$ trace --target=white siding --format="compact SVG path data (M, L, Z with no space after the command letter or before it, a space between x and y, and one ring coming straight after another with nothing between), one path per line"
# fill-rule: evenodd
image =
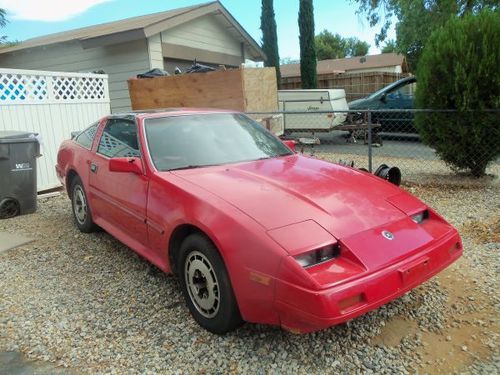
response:
M161 33L161 39L163 43L168 43L206 50L237 56L241 56L241 46L239 41L222 25L217 20L214 15L207 15L173 28Z
M163 60L161 40L161 35L158 33L148 38L148 47L150 64L150 68L152 69L156 68L160 69L164 69Z
M0 54L0 67L10 68L78 72L87 72L97 70L102 70L109 75L109 91L111 102L111 108L113 112L128 111L131 107L126 80L150 69L151 64L148 52L148 44L146 39L108 46L83 49L79 42L73 42L63 43L42 47L33 48L5 54Z

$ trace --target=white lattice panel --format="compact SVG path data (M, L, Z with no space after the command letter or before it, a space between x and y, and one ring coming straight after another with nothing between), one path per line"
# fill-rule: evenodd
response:
M7 74L0 73L0 101L9 101L42 100L47 99L48 95L47 85L47 81L46 77L37 75Z
M55 100L78 100L103 99L106 97L105 86L103 80L99 78L89 77L52 77L52 84Z
M44 72L24 71L8 69L0 69L0 104L23 103L68 102L72 103L80 101L96 101L100 102L109 100L107 75L101 75L86 73L60 73Z

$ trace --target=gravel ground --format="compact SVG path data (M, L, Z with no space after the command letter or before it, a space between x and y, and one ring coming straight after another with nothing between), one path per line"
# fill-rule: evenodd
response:
M500 307L498 288L500 238L500 204L498 183L487 181L481 185L445 187L410 184L404 187L435 207L462 232L466 255L443 273L399 299L348 323L309 335L295 335L273 327L246 324L235 332L222 337L213 335L202 329L193 321L184 305L177 280L161 272L104 232L86 235L78 233L72 221L69 200L64 196L41 200L37 213L0 222L0 230L35 237L35 242L0 254L0 351L21 352L29 359L67 369L70 373L258 373L402 373L463 373L486 374L500 373L500 354L496 345L500 332L497 318Z
M474 187L483 188L485 183L490 182L492 176L500 176L500 162L491 162L487 168L486 172L490 177L477 180L472 180L460 173L454 173L442 160L424 160L419 157L414 157L410 154L406 157L400 157L380 155L374 155L372 159L372 167L374 172L380 164L386 164L390 166L395 166L400 169L403 181L414 184L419 184L421 183L438 185L442 183L443 179L446 179L446 186L454 185L463 186L465 180L465 187ZM357 168L364 168L368 169L368 158L366 154L354 154L350 153L314 151L314 156L327 161L336 162L340 160L348 163L353 162ZM310 155L311 151L307 150L306 155Z

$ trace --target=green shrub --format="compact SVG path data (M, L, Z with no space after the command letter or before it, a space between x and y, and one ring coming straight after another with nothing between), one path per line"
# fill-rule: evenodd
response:
M435 109L452 109L458 112L440 113L417 113L415 123L424 143L428 144L436 150L437 155L455 170L465 170L477 177L484 175L488 163L500 156L500 112L483 111L487 109L500 109L500 11L483 10L477 14L469 13L462 17L453 17L442 27L433 32L427 42L418 65L417 73L416 108Z

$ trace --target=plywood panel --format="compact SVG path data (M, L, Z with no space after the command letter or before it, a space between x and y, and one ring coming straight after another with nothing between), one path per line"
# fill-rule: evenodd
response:
M274 112L278 110L277 86L275 68L273 67L269 67L267 68L251 68L242 70L243 74L243 84L245 100L245 111L250 112Z
M130 95L133 109L138 110L158 108L179 107L200 107L230 109L241 111L245 111L241 73L240 69L233 70L165 77L159 77L151 79L130 79L128 82Z

